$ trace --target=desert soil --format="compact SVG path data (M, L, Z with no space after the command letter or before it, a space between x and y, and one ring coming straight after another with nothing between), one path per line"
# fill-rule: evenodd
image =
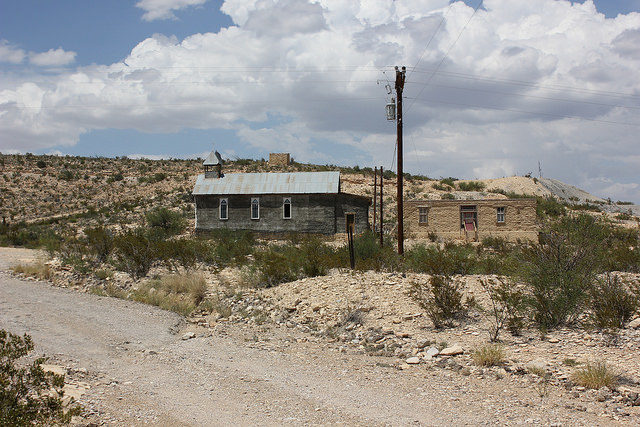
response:
M76 395L88 414L78 423L186 425L318 425L323 424L372 425L489 425L497 424L598 425L635 424L640 419L636 411L618 417L603 403L572 398L565 389L552 388L542 396L534 385L517 380L514 375L462 375L454 370L425 365L408 366L390 363L392 358L368 355L358 349L303 332L301 328L274 324L260 325L226 322L218 322L207 328L190 324L178 315L146 305L54 287L46 283L16 279L5 271L11 264L31 260L38 254L29 250L0 248L0 296L0 327L15 333L29 333L35 340L38 352L52 357L50 363L64 367L68 382L83 390Z

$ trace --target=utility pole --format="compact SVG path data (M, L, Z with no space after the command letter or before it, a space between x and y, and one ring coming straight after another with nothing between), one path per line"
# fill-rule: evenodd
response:
M382 248L383 244L383 168L381 165L380 170L380 219L379 223L380 231L380 245Z
M397 173L397 218L398 222L397 227L398 254L402 255L404 251L403 210L403 129L402 108L403 90L405 82L406 70L404 65L400 71L398 66L395 66L396 76L395 84L397 108Z
M377 217L376 218L377 211L376 213L377 195L377 167L374 167L374 179L373 200L373 232L375 235L376 231L376 223Z

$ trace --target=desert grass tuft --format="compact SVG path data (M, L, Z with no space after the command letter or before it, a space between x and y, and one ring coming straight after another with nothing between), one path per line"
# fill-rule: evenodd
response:
M137 301L156 306L166 310L173 311L186 316L192 313L205 298L207 287L205 279L201 275L195 274L176 274L174 275L167 275L157 279L147 281L141 284L139 288L132 292L131 298Z
M618 380L618 376L611 367L607 365L604 361L588 362L582 367L577 369L572 376L572 380L577 384L584 387L592 389L599 389L606 386L611 389L614 389Z
M42 261L38 261L28 264L18 264L11 269L16 273L24 274L26 276L35 277L41 280L49 280L53 277L53 273L50 267Z
M488 367L502 365L505 361L505 352L502 346L495 344L487 344L475 350L472 355L473 360L476 365Z

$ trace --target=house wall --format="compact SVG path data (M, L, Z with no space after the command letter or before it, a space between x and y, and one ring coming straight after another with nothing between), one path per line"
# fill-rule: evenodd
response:
M290 164L290 153L270 153L269 156L269 165L271 166L275 166L279 165L281 166L285 166Z
M337 232L343 232L344 224L344 212L356 211L356 224L357 232L365 230L368 226L368 202L366 198L342 194L310 194L298 195L294 194L290 196L280 195L263 195L257 196L260 200L260 220L251 220L250 207L252 195L230 195L226 196L210 195L195 196L196 208L196 231L202 231L222 228L235 229L243 229L265 233L296 232L327 234L333 234ZM283 197L292 197L292 219L283 219ZM228 199L228 220L219 220L219 201L221 197Z
M440 238L446 240L466 239L466 234L461 227L460 212L460 206L477 206L477 216L478 240L488 236L501 237L511 241L521 240L538 241L538 230L536 214L536 199L498 199L496 200L445 200L409 201L405 203L404 225L408 238L427 239L429 234L433 233ZM428 207L428 224L419 224L419 207ZM497 207L505 207L505 223L497 223Z

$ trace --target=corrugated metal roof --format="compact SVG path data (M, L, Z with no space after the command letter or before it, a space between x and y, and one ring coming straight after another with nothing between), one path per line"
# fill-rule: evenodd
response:
M340 171L331 171L329 172L306 172L284 173L235 173L227 174L221 178L207 178L203 175L198 175L193 191L193 195L222 194L290 194L335 193L339 192Z

